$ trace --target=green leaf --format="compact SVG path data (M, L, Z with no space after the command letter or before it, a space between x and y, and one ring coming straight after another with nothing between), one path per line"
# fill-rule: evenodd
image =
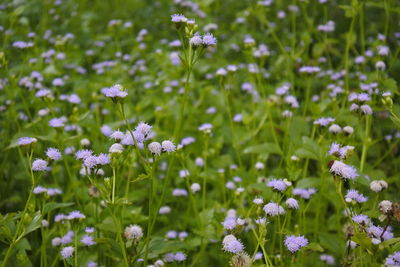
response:
M325 250L317 243L313 242L311 243L306 247L309 249L313 251L319 252L323 252Z
M251 146L245 149L244 150L243 152L247 154L249 153L262 154L282 154L282 153L279 147L274 143L262 143L264 144L254 145L256 146Z
M24 232L23 235L24 236L32 232L41 227L42 216L39 211L37 212L36 212L34 217Z
M319 236L319 238L321 246L337 254L342 254L345 249L344 243L342 239L336 235L331 234L321 233Z
M74 203L72 202L64 203L48 202L50 203L46 203L43 209L43 214L46 214L51 211L59 208L68 207L74 205Z

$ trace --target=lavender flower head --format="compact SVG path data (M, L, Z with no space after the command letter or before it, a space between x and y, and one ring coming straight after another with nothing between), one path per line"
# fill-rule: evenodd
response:
M286 236L284 243L288 250L293 253L298 251L303 247L307 246L308 244L308 240L303 236L299 236L289 235L291 236Z
M281 191L285 191L288 186L288 185L284 180L280 179L273 179L267 183L267 186L273 188L274 190Z
M72 257L74 252L74 247L70 246L67 246L62 249L60 253L61 253L62 258L65 259Z
M46 150L46 155L51 159L57 161L55 160L59 160L63 157L62 156L59 150L55 148L48 148L47 152Z
M396 251L395 253L394 251L394 254L388 256L385 261L385 266L389 266L392 267L396 266L396 267L400 266L400 251Z
M109 88L104 88L102 89L102 93L107 97L112 98L113 100L125 98L128 94L121 85L117 84Z
M214 34L208 33L204 35L202 39L203 45L210 46L216 45L217 41L217 39L212 35Z
M224 251L227 252L235 253L235 254L239 253L243 251L244 247L241 241L236 238L236 237L232 235L228 235L226 236L225 236L222 242L223 248Z
M348 190L346 195L345 198L346 202L350 202L354 201L358 203L362 203L367 201L368 199L368 198L361 194L356 190L352 189L351 189L349 190Z
M347 180L352 180L358 177L359 176L355 168L355 167L348 165L340 161L335 160L330 168L330 172L335 175L339 176L344 179Z
M32 137L22 137L18 139L17 144L21 146L26 146L37 142L37 139Z
M48 162L42 159L35 159L37 160L33 161L32 166L32 170L35 171L47 171L48 169Z
M282 215L286 212L285 211L281 205L280 207L277 203L271 202L267 204L262 208L267 215L272 216Z

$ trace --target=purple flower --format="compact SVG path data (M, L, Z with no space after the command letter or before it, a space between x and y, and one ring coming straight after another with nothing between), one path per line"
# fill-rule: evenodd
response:
M107 97L114 99L125 98L128 94L121 85L117 84L109 88L104 88L102 89L102 93Z
M176 149L175 145L173 144L174 143L168 140L164 140L166 141L163 141L161 145L163 150L164 151L169 153L170 152L174 152Z
M75 211L70 212L67 217L68 220L80 219L84 219L87 217L79 211L75 210Z
M391 266L389 267L396 266L400 266L400 251L396 251L395 253L394 251L394 254L388 256L385 261L385 266Z
M292 252L292 253L296 252L302 248L308 245L308 240L303 236L299 236L289 235L291 236L286 236L284 243L288 250Z
M281 215L285 213L285 210L280 206L277 203L271 202L267 204L263 207L264 212L268 215L270 216L274 216Z
M65 121L66 121L64 117L59 117L61 118L54 118L49 121L49 126L55 128L59 128L64 127L65 123Z
M236 254L242 252L244 248L244 247L241 241L236 238L236 237L232 235L229 235L225 236L222 242L223 248L224 251L234 253Z
M359 224L368 225L369 225L371 221L368 216L361 214L359 215L354 215L352 218L353 221Z
M37 139L32 137L22 137L18 139L17 144L21 146L29 145L37 142Z
M335 175L339 176L346 180L349 179L354 179L358 177L359 176L356 170L353 166L348 165L340 161L335 160L332 165L330 169L330 172Z
M75 154L76 159L83 159L83 160L92 155L94 151L85 149L83 150L78 150Z
M35 187L33 191L34 194L41 194L47 191L47 189L42 186L39 185Z
M62 252L60 252L63 259L66 259L72 257L74 252L74 247L70 246L66 247L65 247L60 251Z
M62 156L59 150L55 148L48 148L47 152L46 150L46 155L51 159L57 161L55 160L59 160L63 157Z
M274 179L270 181L267 184L267 186L272 188L278 191L282 191L286 190L286 189L288 185L281 179Z
M368 198L361 194L357 191L357 190L352 189L348 190L346 195L345 198L346 202L349 202L354 201L360 203L366 202L368 199Z
M288 198L286 201L286 203L287 207L288 207L292 209L298 209L299 207L298 201L296 199L292 198Z
M185 23L189 20L183 15L181 14L175 14L171 15L171 21L175 23Z
M91 246L96 244L96 242L94 240L93 236L88 235L84 235L81 240L81 244L82 243L87 246Z
M204 45L209 46L211 46L216 45L217 41L217 39L210 33L208 33L203 36L203 40L202 40Z
M324 262L329 265L334 265L335 263L335 258L333 256L326 254L321 254L320 256L320 260Z
M314 121L314 125L326 126L330 124L330 123L335 121L335 119L330 117L324 118L326 117L321 117L323 118L320 118Z
M32 170L35 171L46 171L48 168L47 161L43 160L44 159L35 159L37 160L33 161L32 166Z
M105 165L110 164L110 159L109 155L104 153L100 153L96 158L96 161L98 165Z
M310 199L312 195L316 193L316 190L313 188L304 189L302 188L296 188L292 190L293 195L297 195L304 199Z

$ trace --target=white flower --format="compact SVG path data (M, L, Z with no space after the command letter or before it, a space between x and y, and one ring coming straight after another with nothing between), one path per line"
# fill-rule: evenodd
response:
M109 153L111 154L116 153L122 153L124 149L122 145L118 143L114 143L109 149Z
M127 240L131 240L138 241L143 237L143 231L141 227L137 225L130 225L130 226L125 228L124 235Z
M384 200L382 201L378 204L379 210L384 214L390 213L388 212L392 211L392 202L388 200Z
M382 190L387 188L388 186L387 182L383 180L375 180L370 183L370 189L375 192L379 192L382 191Z
M160 143L158 142L153 142L148 145L148 148L153 155L160 155L162 151L162 147Z

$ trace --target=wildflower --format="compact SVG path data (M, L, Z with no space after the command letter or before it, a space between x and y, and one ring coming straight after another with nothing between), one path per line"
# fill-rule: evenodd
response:
M84 160L90 156L92 156L93 151L85 149L83 150L78 150L75 154L75 158L78 159L82 159Z
M298 209L299 207L298 201L296 199L292 198L288 198L286 201L286 204L289 208L294 209Z
M324 262L329 265L333 265L335 264L335 260L333 256L326 254L321 254L320 256L320 260Z
M162 206L164 207L160 207L159 212L159 214L169 214L171 212L171 208L168 206Z
M254 197L253 203L257 205L262 205L263 203L263 199L260 197L256 197L255 199Z
M91 246L96 244L96 242L94 240L93 236L85 235L84 235L81 240L81 244L82 243L87 246Z
M55 148L48 148L47 152L46 153L47 156L51 159L57 161L55 160L59 160L63 157L62 156L59 150Z
M267 204L263 207L264 212L268 215L270 216L274 216L281 215L285 213L285 210L280 206L277 203L271 202Z
M178 189L174 189L173 192L173 196L187 196L188 194L187 190L186 189L182 189L176 188Z
M385 200L381 201L378 205L379 209L382 213L386 215L390 213L392 211L393 207L393 205L391 201L387 200Z
M352 189L351 189L349 190L348 190L346 195L345 198L346 202L350 202L354 201L358 203L362 203L367 201L368 199L368 198L361 194L356 190Z
M96 158L96 163L99 165L105 165L110 164L110 159L109 155L104 153L100 153Z
M124 133L118 130L116 131L115 131L110 135L110 139L111 138L115 140L121 140L125 137Z
M353 134L354 130L353 127L349 126L345 126L344 128L343 126L343 130L346 134L350 135Z
M127 240L131 240L138 241L143 237L143 232L142 228L138 225L134 224L136 225L130 225L130 226L125 228L124 235Z
M296 252L302 248L308 245L308 240L303 236L299 236L289 235L291 236L286 236L284 243L288 250L292 252L292 253Z
M70 246L66 246L68 247L64 247L61 251L61 255L63 259L66 259L72 257L74 252L74 247Z
M340 126L336 124L332 124L329 128L329 132L336 134L340 133L342 130Z
M234 253L236 254L242 252L244 248L244 247L241 241L236 238L236 237L232 235L229 235L225 236L222 242L223 248L224 251Z
M175 23L187 23L188 20L184 15L180 14L175 14L171 15L171 21Z
M385 260L385 266L393 267L398 266L400 266L400 251L397 251L387 257Z
M148 148L153 155L160 155L162 151L162 145L158 142L153 142L148 145Z
M189 41L190 44L195 47L200 46L203 42L202 38L199 34L195 34Z
M313 188L304 189L302 188L294 188L292 192L293 195L297 195L304 199L310 199L311 196L316 193L316 190Z
M335 175L339 176L346 180L349 179L351 180L356 178L359 176L356 170L353 166L350 166L340 161L335 160L330 168L330 172Z
M118 143L114 143L109 149L109 153L112 154L118 153L116 154L122 153L124 149L122 145Z
M70 220L79 219L84 219L87 217L79 211L77 210L74 211L70 212L66 218L66 219Z
M117 84L109 88L104 88L103 87L102 92L105 96L110 98L114 100L121 99L125 98L128 94L121 85Z
M48 162L42 159L35 159L37 160L33 161L32 166L32 170L35 171L47 171L48 167Z
M84 159L84 166L90 169L94 168L95 166L96 168L97 162L97 157L92 155Z
M54 118L49 121L49 126L55 128L60 128L65 126L65 120L62 116L61 118Z
M211 46L216 45L217 41L217 39L212 35L214 34L208 33L204 35L202 39L203 45L207 46Z
M370 224L371 222L371 221L368 216L361 214L359 215L354 215L352 218L353 221L359 224L366 226Z
M47 191L47 195L49 196L53 196L62 194L62 191L60 189L56 188L48 188Z
M105 125L104 125L101 127L101 131L103 134L104 135L107 137L110 137L113 132L111 128L109 126Z
M18 139L17 144L21 146L26 146L37 142L37 139L32 137L22 137Z
M360 110L361 110L363 114L370 115L373 113L373 112L370 106L365 104L365 105L360 106Z
M326 126L330 124L330 123L335 121L335 119L330 117L324 118L326 117L323 117L318 119L313 122L315 124L313 125Z
M287 184L281 179L274 179L270 181L267 184L267 186L273 188L273 189L278 191L282 191L286 190L287 186Z
M140 134L144 136L145 139L149 138L149 137L152 133L152 126L149 125L149 124L142 122L141 122L136 126L135 131L135 132Z
M41 194L48 191L47 190L47 189L42 186L39 185L37 186L33 189L33 193L36 194Z
M178 262L181 262L186 260L186 255L182 252L176 252L174 256L174 260Z
M176 149L175 145L173 144L174 143L168 140L166 140L162 142L161 147L162 145L162 150L165 152L169 153L170 152L174 152Z
M250 267L252 262L251 258L246 253L242 252L242 253L235 254L232 258L230 262L230 266L233 267Z
M161 267L165 265L163 261L161 260L157 260L154 264L155 267Z
M233 218L229 217L225 219L222 223L223 227L227 230L231 230L235 228L236 226L236 218Z
M190 188L191 188L192 193L195 193L201 190L201 188L200 184L196 183L193 183Z
M213 125L209 123L203 123L205 124L200 125L198 129L198 130L206 133L210 133L213 127Z
M386 181L382 180L375 180L370 183L370 189L375 192L380 192L388 187L388 185Z

